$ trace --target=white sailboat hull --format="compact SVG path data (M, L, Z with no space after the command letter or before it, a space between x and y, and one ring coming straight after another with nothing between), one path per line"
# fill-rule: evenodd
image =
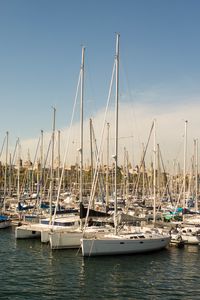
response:
M16 227L15 230L15 238L18 239L30 239L39 238L41 235L41 230L38 229L40 228L37 228L29 226L19 226L21 227Z
M177 233L176 234L177 236L181 236L181 238L184 242L186 244L196 245L200 244L200 231L198 226L187 225L187 226L180 228L177 229Z
M54 231L49 234L49 238L50 244L51 249L62 249L79 248L80 246L80 240L83 236L83 235L82 231L71 231L68 230L64 231Z
M88 256L109 255L113 255L130 254L147 252L159 250L166 247L170 241L170 236L165 237L145 238L137 239L133 239L122 236L111 236L106 238L96 239L81 239L82 255L84 256Z
M9 220L5 220L7 221L0 222L0 229L2 229L7 228L11 226L11 221Z
M79 228L77 228L71 229L66 228L62 230L52 230L49 235L49 238L51 249L61 249L80 248L81 244L81 240L83 237L83 231ZM110 230L110 227L102 227L90 226L92 227L88 227L85 231L85 234L87 234L87 236L98 236L104 234Z
M182 234L181 236L183 241L184 241L185 244L197 245L200 244L200 236L198 235L193 235L195 236L189 235L184 235Z
M41 237L41 243L45 243L49 242L49 238L51 230L57 230L55 229L61 230L72 227L71 223L72 224L74 224L78 223L79 217L73 216L70 216L66 217L55 218L55 223L60 225L55 225L49 224L49 219L42 220L42 223L36 223L24 225L15 228L15 238L18 239L22 239L37 238ZM79 225L72 225L77 227Z
M33 224L23 225L15 228L15 238L18 239L27 239L40 238L41 236L41 242L48 242L49 240L49 233L53 226L53 225L44 224L38 223L40 224Z

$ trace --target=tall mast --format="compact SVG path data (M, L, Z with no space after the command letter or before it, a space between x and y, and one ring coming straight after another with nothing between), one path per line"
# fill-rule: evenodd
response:
M20 142L19 137L17 141L18 149L18 165L17 180L17 191L18 205L20 202L20 164L21 156L20 158L21 154L20 147Z
M45 182L44 177L43 179L44 174L43 173L44 169L42 168L44 168L43 155L43 130L41 130L41 140L40 155L40 207L41 205L41 201L43 193L43 182Z
M59 186L60 178L60 130L58 130L58 175L57 173L58 180L58 184Z
M3 209L5 213L6 207L6 202L7 186L7 168L8 152L8 130L6 133L6 153L5 166L4 181L4 205Z
M124 156L123 169L123 176L122 191L122 196L124 200L126 196L126 147L124 147L124 152L123 150L124 154L123 152Z
M159 204L160 204L161 188L161 174L160 159L160 147L158 143L157 146L157 195Z
M185 123L185 127L184 142L184 154L183 171L183 206L185 205L187 208L187 199L185 193L186 195L186 175L187 159L187 130L188 122L186 119Z
M90 152L91 168L91 176L90 181L91 179L91 185L93 181L93 145L92 138L93 140L92 133L92 120L90 117ZM92 204L92 208L94 209L94 207Z
M12 176L12 162L10 161L12 161L11 157L11 153L10 152L9 159L9 196L11 196L11 190Z
M80 202L82 202L82 194L83 174L83 109L84 91L84 57L85 49L83 46L82 50L82 54L81 71L81 91L80 108Z
M55 120L56 110L53 106L53 121L52 138L52 147L51 151L52 149L51 158L51 166L50 183L50 202L49 200L50 204L49 204L50 206L50 219L49 224L52 224L52 200L53 186L54 178L53 180L54 170L54 150L55 134Z
M125 163L126 169L126 203L128 203L129 197L129 154L127 149L126 154L126 165Z
M195 210L198 211L198 139L196 139L194 140L195 150Z
M85 49L86 48L82 47L82 51L81 70L81 80L80 103L80 147L79 151L80 155L80 178L79 197L80 205L83 201L83 116L84 92L84 63ZM82 228L82 223L81 226Z
M109 205L109 133L110 125L111 124L107 123L107 156L106 154L107 160L106 175L106 209Z
M154 120L154 149L153 153L154 151L154 155L153 172L153 196L154 200L153 207L153 221L155 225L156 217L156 120Z
M116 107L115 114L115 158L114 156L115 160L115 207L114 211L115 229L115 234L117 234L117 178L118 160L118 115L119 97L119 34L117 34L116 41L116 53L115 58L116 76L116 86L115 103Z
M142 182L143 183L142 190L142 200L144 200L146 195L145 194L145 162L144 164L145 150L144 143L142 143L143 152L142 155L142 159L141 163L142 169L142 173L143 177Z

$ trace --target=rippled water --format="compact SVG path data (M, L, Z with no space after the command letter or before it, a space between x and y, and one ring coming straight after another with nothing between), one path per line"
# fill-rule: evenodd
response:
M0 239L1 243L0 250L0 299L36 299L38 300L43 299L47 300L52 299L154 299L168 299L172 300L185 299L200 299L200 250L197 246L192 246L179 249L171 247L165 250L151 254L109 257L87 258L83 259L80 252L79 253L75 250L63 250L51 251L48 245L41 244L39 240L24 240L16 241L14 235L14 229L4 229L0 231Z

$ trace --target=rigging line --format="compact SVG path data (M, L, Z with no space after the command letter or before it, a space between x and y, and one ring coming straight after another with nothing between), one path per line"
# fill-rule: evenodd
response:
M12 159L11 164L12 166L14 163L14 161L17 148L19 141L19 137L16 141L15 145L15 149L14 150Z
M69 150L69 146L71 137L71 133L72 125L74 120L75 110L77 103L78 94L80 82L81 76L81 71L83 70L80 70L79 75L77 86L75 97L73 109L72 114L71 120L70 122L69 133L66 145L64 157L62 169L59 185L58 190L56 202L53 218L52 225L54 225L55 218L58 205L59 199L61 188L62 182L64 175L64 169L68 152Z
M99 182L100 192L101 190L102 201L104 198L105 190L103 181L102 174L100 174L100 179L98 175ZM96 139L93 125L92 123L92 132L94 141L95 151L95 156L97 159L98 151L97 143Z
M34 159L32 166L32 171L33 169L34 168L37 156L39 146L40 142L40 136L37 144L37 145L35 154Z
M6 139L6 137L5 135L3 142L3 143L0 154L0 159L1 157L5 143Z
M32 184L32 193L34 189L33 188L33 171L35 164L37 155L40 142L40 136L37 144L37 145L34 159L31 170L32 170L31 176Z
M84 234L86 228L89 215L89 210L93 201L95 194L96 187L98 174L98 170L100 162L100 155L102 148L104 132L106 125L106 119L111 96L113 81L114 76L116 67L116 62L114 61L112 73L111 80L109 88L109 90L106 107L104 116L103 125L102 127L100 143L97 155L96 162L95 171L93 179L93 181L91 189L90 197L89 201L88 206L85 223L83 233Z
M137 118L135 112L135 104L134 99L135 101L134 97L135 98L130 88L130 84L126 69L127 69L126 66L124 67L123 59L121 59L121 68L122 72L120 72L125 74L124 76L127 83L128 96L129 100L130 98L129 103L131 103L131 110L130 112L133 117L133 120L135 124L135 132L137 132L136 137L139 143L140 146L142 144L140 140L140 138L141 134L139 134L138 123Z
M135 136L132 135L130 136L124 136L117 138L120 139L133 138ZM114 137L110 139L112 140L116 139L114 138Z
M44 163L44 170L45 168L46 167L49 154L52 141L52 139L51 137L48 145L48 147L47 152Z
M163 169L164 174L166 175L166 172L163 159L162 154L160 148L159 150L161 162ZM168 180L166 185L166 189L170 198L171 205L172 204L173 204L170 190L169 189L169 181L171 180Z
M143 165L147 150L150 140L151 136L154 126L154 121L153 121L150 132L146 146L144 151L143 154L139 169L138 172L139 172L138 176L139 175L136 183L134 187L133 188L133 192L135 189L136 191L139 183L141 173L141 169Z
M44 163L42 174L42 182L45 178L45 170L47 162L47 161L49 154L52 140L51 137L48 145L47 153L45 158ZM48 170L46 178L46 183L44 180L44 192L46 189L47 182L49 175L49 170Z

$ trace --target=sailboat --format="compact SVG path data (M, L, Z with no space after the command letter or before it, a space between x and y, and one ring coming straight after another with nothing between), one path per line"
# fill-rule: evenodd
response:
M53 227L49 234L49 240L51 249L73 248L77 248L80 247L80 239L82 236L82 229L80 223L81 222L82 222L78 216L79 221L75 224L74 225L69 227L70 228L57 228ZM81 95L80 104L80 147L79 151L80 155L80 182L79 199L81 205L82 203L82 183L83 161L83 107L84 85L84 63L85 49L86 48L82 47L82 56L80 72L81 86L80 97ZM62 179L62 175L61 173L61 177Z
M82 56L80 72L81 86L80 97L81 95L80 104L80 146L79 150L80 158L79 166L80 170L79 195L80 213L80 217L75 216L79 219L79 224L73 224L73 226L69 226L65 228L59 228L53 227L49 234L49 240L51 249L80 248L80 241L83 236L83 220L86 216L85 209L83 203L83 193L82 189L83 185L83 117L84 83L84 65L85 49L83 46L82 51ZM92 235L96 232L105 232L105 228L104 224L101 226L89 226L86 230L88 235ZM93 210L89 210L89 216L102 217L104 218L107 214L98 212ZM106 226L107 233L111 226ZM61 178L62 180L62 173ZM59 196L59 191L58 194Z
M7 164L8 148L8 132L6 132L6 158L5 165L4 182L4 193L3 210L3 214L0 214L0 229L6 228L11 226L11 221L9 217L5 214L6 208L6 203L7 187Z
M9 217L4 215L0 215L0 229L3 229L11 226L11 221Z
M48 242L49 240L49 232L52 228L53 227L52 222L52 193L53 185L52 187L53 181L53 172L54 150L54 144L55 122L55 116L56 110L57 109L53 108L53 127L51 139L52 147L51 167L50 186L50 198L49 203L50 201L50 207L49 218L47 219L40 219L40 223L30 223L22 225L21 224L17 227L15 229L15 238L18 239L30 239L41 238L41 242ZM55 227L67 226L67 225L72 223L72 222L71 218L70 220L62 219L60 218L58 221L59 225ZM20 194L19 180L20 170L20 165L19 163L18 170L18 202L19 204ZM18 163L20 160L20 152L18 155ZM19 141L18 139L18 152L19 150Z
M81 241L82 255L85 256L112 255L126 254L147 252L152 251L159 250L165 247L169 244L170 240L170 236L168 234L152 233L154 232L146 233L141 231L130 232L125 230L119 232L117 218L117 178L118 156L118 114L119 92L119 34L117 34L116 43L115 67L116 83L116 91L115 100L116 104L115 111L115 153L114 157L115 163L115 197L114 220L114 233L105 233L99 234L99 233L92 237L87 237L85 234Z

